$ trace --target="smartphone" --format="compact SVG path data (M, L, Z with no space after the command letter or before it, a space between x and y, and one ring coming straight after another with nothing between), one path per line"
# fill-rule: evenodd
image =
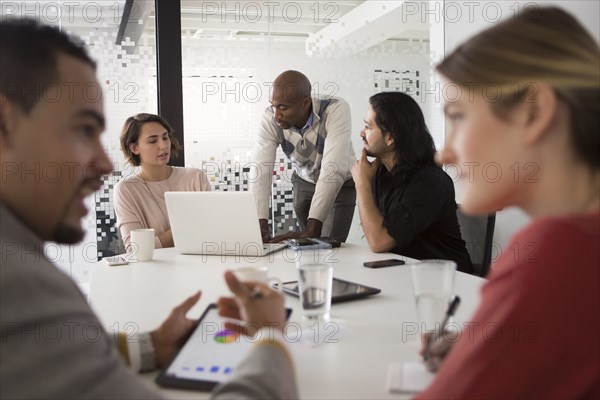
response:
M120 255L115 255L117 256L105 257L102 259L104 262L110 266L127 265L129 262L124 256Z
M363 265L364 267L376 269L378 268L382 268L400 265L404 265L405 261L398 259L386 259L384 260L372 261L368 262L364 262Z
M315 244L311 239L305 238L299 238L295 239L292 239L291 242L294 246L302 247L305 246L310 246Z
M333 247L332 244L319 239L309 238L300 238L296 239L292 239L287 242L288 247L296 251L300 250L323 249L330 249Z

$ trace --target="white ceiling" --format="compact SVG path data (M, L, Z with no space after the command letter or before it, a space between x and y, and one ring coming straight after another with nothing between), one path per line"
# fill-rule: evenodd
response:
M304 37L317 32L331 23L326 22L327 17L335 21L365 1L337 1L333 2L325 1L278 1L264 6L269 2L239 1L212 1L182 0L181 4L182 22L182 30L196 31L196 36L200 36L203 32L207 32L206 36L215 35L229 36L246 35L277 34L277 36ZM218 9L214 8L218 3Z
M198 40L264 40L265 35L276 37L278 41L305 42L312 49L330 46L336 43L361 43L359 47L365 48L383 40L429 39L428 21L413 17L410 24L400 20L402 0L378 1L345 0L329 1L302 0L290 1L215 1L181 0L182 33L186 38ZM42 0L25 5L21 2L5 2L0 9L1 14L35 15L41 20L82 36L87 36L92 32L97 35L106 34L113 36L118 32L126 0L83 1L79 2L48 0ZM124 35L136 41L142 31L151 37L155 36L155 25L154 0L134 0L132 12Z
M182 31L187 32L194 38L237 38L266 35L268 34L292 40L300 38L305 39L320 32L325 28L343 25L347 14L358 8L360 14L369 14L369 9L392 7L405 2L400 0L380 1L347 0L329 1L302 0L298 1L273 1L271 6L266 6L270 2L258 1L213 1L181 0ZM390 36L390 38L401 39L428 38L429 24L426 20L413 25L399 33ZM389 30L399 31L400 20L389 24ZM365 18L365 24L373 22Z

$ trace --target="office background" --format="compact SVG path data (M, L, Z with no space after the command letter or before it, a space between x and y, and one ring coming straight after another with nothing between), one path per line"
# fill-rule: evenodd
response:
M113 0L109 1L0 1L0 18L29 16L80 36L98 65L98 78L103 89L107 126L103 141L114 164L115 172L106 178L104 188L88 200L92 211L86 220L87 234L83 242L77 246L46 245L46 255L74 278L85 290L93 263L101 257L124 251L115 231L112 204L112 189L117 181L135 172L124 160L119 148L119 133L126 117L141 112L162 113L176 128L184 145L184 155L179 164L203 169L208 174L213 190L248 190L248 167L260 117L268 105L270 84L279 73L287 69L301 70L312 81L314 95L338 95L349 102L352 112L353 142L358 155L361 147L359 133L370 95L382 91L397 90L407 92L420 103L437 147L443 145L444 129L442 96L450 96L433 71L433 66L462 40L493 23L537 4L557 4L575 13L598 40L600 8L596 0L531 2L521 1L281 1L276 2L169 0ZM293 211L291 205L291 168L280 153L273 186L272 211L277 233L293 227ZM512 234L529 220L522 212L511 209L498 212L492 257L497 257ZM354 243L364 242L357 211L348 241ZM457 189L457 202L461 195Z

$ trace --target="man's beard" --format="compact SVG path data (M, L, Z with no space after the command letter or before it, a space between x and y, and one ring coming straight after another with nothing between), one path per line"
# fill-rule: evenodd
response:
M54 232L52 241L61 244L76 244L82 241L86 233L80 228L75 228L70 226L64 225L59 225Z
M377 157L377 155L374 155L370 150L366 149L365 148L367 156L372 157L378 158Z
M85 178L75 192L65 207L57 225L53 233L53 237L51 240L57 243L64 244L76 244L82 241L85 236L85 231L81 226L83 219L83 217L77 219L77 226L71 226L67 223L70 207L76 199L78 193L88 184L96 182L98 186L102 186L99 184L101 177L98 171L92 171L97 173L93 175L87 176ZM98 187L94 187L94 191L98 190Z

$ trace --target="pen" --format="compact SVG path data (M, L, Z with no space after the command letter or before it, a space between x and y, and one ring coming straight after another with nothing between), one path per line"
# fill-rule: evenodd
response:
M424 358L426 361L429 357L429 353L431 344L438 340L444 333L445 328L450 318L455 312L459 305L461 300L459 296L454 296L454 299L450 303L447 310L444 318L442 322L439 326L437 330L430 338L427 342L424 354Z

